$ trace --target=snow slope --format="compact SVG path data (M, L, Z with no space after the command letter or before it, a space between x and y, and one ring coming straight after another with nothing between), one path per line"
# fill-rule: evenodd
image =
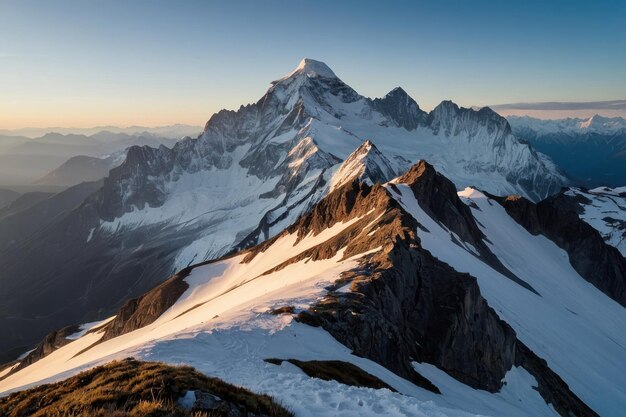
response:
M452 243L453 234L432 219L422 210L411 191L406 185L396 184L401 193L394 195L422 226L417 232L425 249L460 272L468 272L477 278L482 294L503 320L512 326L520 339L549 364L565 381L574 392L603 417L621 416L626 408L626 375L623 371L623 365L626 361L626 310L579 276L569 263L567 254L545 237L532 235L507 215L506 211L499 204L470 187L458 194L468 205L486 237L485 242L506 267L537 290L539 296L522 287L484 263L468 248Z

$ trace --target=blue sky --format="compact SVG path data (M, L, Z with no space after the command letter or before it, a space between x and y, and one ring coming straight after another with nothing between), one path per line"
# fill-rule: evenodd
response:
M544 1L540 2L470 1L409 2L397 1L196 1L0 0L0 128L31 126L73 126L188 123L203 124L214 111L256 101L266 90L270 81L288 73L305 56L326 62L341 78L363 95L379 97L400 84L427 110L447 98L464 106L537 101L600 101L626 98L626 1Z

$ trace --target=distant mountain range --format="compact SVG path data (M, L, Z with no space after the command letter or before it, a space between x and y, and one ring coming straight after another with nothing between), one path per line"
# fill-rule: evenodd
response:
M626 184L626 120L622 118L605 118L597 115L587 119L573 118L554 120L545 120L528 117L508 117L513 133L518 137L527 141L537 150L549 156L567 173L572 177L574 183L582 186L591 187L606 186L617 187Z
M172 146L180 137L166 137L144 132L134 134L100 131L92 135L73 134L47 133L40 137L32 139L24 137L0 137L0 186L25 185L36 183L43 185L73 185L84 180L94 180L96 175L105 174L113 165L110 156L134 145L147 145L158 146L162 144ZM91 165L95 168L93 173L87 174L85 157L91 158ZM70 159L78 156L83 157L82 161L71 161L68 166L60 167ZM94 160L108 158L109 163ZM50 173L57 168L64 172ZM76 167L76 172L71 174L72 166ZM81 179L81 174L86 174L87 178ZM76 166L82 163L82 168Z
M196 136L202 131L202 127L182 124L175 124L173 125L156 127L132 126L123 128L115 126L99 126L87 128L48 127L42 128L0 129L0 136L15 136L33 138L41 137L49 133L55 133L63 135L81 135L90 136L100 132L123 133L130 135L152 134L152 135L170 138L181 138L187 136Z

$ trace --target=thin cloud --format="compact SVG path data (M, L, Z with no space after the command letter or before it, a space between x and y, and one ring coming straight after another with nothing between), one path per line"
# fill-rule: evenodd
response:
M524 103L514 103L494 105L488 106L495 110L524 110L547 111L589 110L626 110L626 100L613 100L609 101L583 102L546 102Z

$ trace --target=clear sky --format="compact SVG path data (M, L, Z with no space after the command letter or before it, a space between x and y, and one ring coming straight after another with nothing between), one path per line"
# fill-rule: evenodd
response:
M269 86L269 82L291 71L304 56L326 62L336 74L364 96L381 96L399 84L427 111L446 98L465 106L504 103L548 101L596 101L626 99L626 1L431 1L266 1L21 0L0 0L0 129L30 126L157 125L176 123L203 124L214 111L256 101Z

